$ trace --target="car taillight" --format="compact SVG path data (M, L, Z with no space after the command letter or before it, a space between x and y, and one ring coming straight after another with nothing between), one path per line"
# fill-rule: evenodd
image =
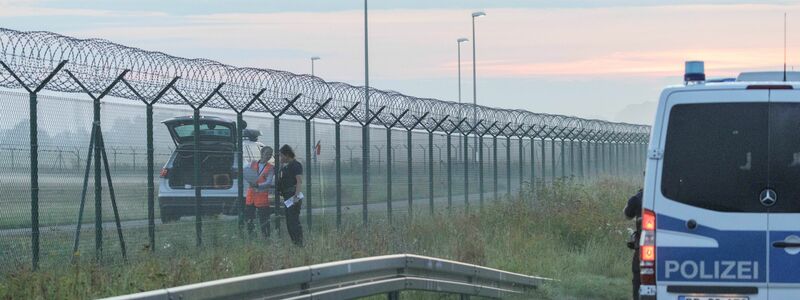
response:
M645 208L642 215L641 224L642 231L640 241L640 278L641 282L640 295L655 295L656 273L656 251L655 247L656 231L656 217L654 212Z
M650 231L654 231L655 229L655 213L649 210L644 210L642 218L642 230Z
M162 168L160 172L160 176L161 178L165 178L167 177L169 173L169 169L167 168Z

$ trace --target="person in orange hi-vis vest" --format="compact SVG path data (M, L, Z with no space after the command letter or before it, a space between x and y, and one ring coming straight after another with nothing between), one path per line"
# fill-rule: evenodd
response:
M269 191L274 188L274 178L275 170L271 162L273 154L273 149L269 147L263 147L260 152L261 157L260 160L251 162L249 167L259 174L258 181L254 184L250 184L246 197L245 215L248 233L252 234L255 226L254 223L256 215L258 215L258 222L264 238L268 238L270 233L269 219L271 212L269 200Z

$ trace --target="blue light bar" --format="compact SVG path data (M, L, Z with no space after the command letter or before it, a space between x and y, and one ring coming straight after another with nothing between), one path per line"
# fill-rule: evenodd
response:
M684 80L686 83L693 82L700 82L705 81L706 77L704 71L704 61L685 61L685 71Z

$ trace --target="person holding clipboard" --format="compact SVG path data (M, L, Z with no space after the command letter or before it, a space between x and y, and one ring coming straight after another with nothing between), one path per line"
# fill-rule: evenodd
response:
M281 163L283 164L278 182L278 191L284 200L287 229L294 244L301 247L303 246L303 236L302 227L299 218L302 202L304 198L302 191L302 179L303 169L302 164L295 159L295 154L292 148L288 145L284 145L279 150Z
M248 169L245 169L245 178L249 185L246 196L245 215L248 233L252 235L254 228L254 221L257 214L258 216L258 221L261 232L265 239L269 237L270 231L269 218L271 211L269 197L269 190L274 187L274 179L275 169L271 161L273 154L273 149L266 146L260 149L260 159L257 161L252 161Z

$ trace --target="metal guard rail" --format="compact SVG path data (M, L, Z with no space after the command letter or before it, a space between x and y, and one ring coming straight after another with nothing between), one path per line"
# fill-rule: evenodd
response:
M230 278L109 298L106 300L134 300L221 299L350 299L382 294L390 294L389 298L396 298L397 292L405 290L428 291L494 298L503 298L535 289L550 279L513 273L466 263L409 254L398 254L339 261Z

